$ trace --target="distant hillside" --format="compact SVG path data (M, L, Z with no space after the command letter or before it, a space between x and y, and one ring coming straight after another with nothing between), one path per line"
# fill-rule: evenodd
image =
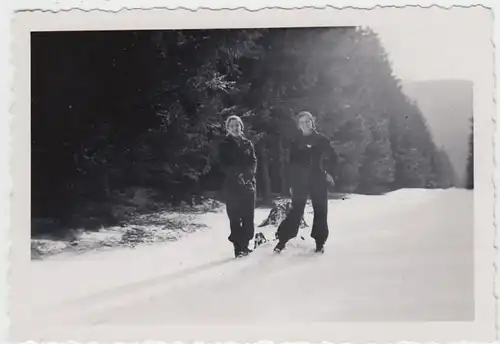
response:
M416 101L427 120L437 146L442 146L448 155L457 175L459 186L465 186L467 156L468 150L468 136L470 131L469 120L473 115L473 82L465 80L433 80L431 81L403 82L403 87L404 91L408 96Z

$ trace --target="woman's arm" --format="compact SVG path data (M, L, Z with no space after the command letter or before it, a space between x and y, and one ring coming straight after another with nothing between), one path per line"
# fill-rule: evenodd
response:
M332 177L334 181L337 179L337 175L338 155L332 143L328 137L324 136L324 142L325 158L325 162L324 166L328 174Z
M253 176L255 176L257 169L257 159L256 157L254 145L253 146L252 142L248 141L248 149L249 151L247 152L248 156L248 160L247 171Z
M240 168L240 172L237 177L239 184L248 186L254 190L255 186L252 182L256 175L257 164L257 160L254 147L252 143L248 141L244 151L242 151L242 155L243 163Z

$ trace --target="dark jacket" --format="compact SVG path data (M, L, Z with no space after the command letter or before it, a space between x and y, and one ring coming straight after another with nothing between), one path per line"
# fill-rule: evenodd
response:
M255 178L257 163L254 147L250 140L243 137L241 138L236 138L230 135L227 135L219 146L219 158L222 169L226 176L226 180L225 185L228 187L242 187L245 189L255 190L256 183Z
M337 161L338 159L337 154L330 141L325 135L314 131L311 135L305 136L301 135L292 142L290 152L289 165L292 183L305 182L304 178L314 181L326 181L326 173L330 174L334 180L336 179Z

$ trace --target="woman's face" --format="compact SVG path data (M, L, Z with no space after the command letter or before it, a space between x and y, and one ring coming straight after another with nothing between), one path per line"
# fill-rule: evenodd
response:
M236 136L240 136L242 131L241 125L240 124L238 120L232 119L228 124L228 131L231 135Z
M312 119L308 116L303 116L299 118L298 123L299 128L302 132L304 134L309 134L312 132L313 128L313 123Z

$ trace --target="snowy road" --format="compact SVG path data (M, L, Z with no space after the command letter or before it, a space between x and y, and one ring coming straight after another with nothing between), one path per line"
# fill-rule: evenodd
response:
M186 325L332 322L381 321L464 321L473 319L473 230L472 193L464 190L400 190L384 196L355 196L345 201L331 201L329 216L331 235L324 255L312 255L313 243L305 232L306 240L297 239L280 255L273 254L271 245L260 247L251 256L238 260L231 259L231 248L227 241L227 221L224 213L205 214L206 222L211 228L191 235L177 242L141 248L91 254L32 263L32 277L39 283L34 283L32 293L33 316L39 325L41 317L47 322L97 325ZM268 211L258 210L256 222L260 223ZM311 214L307 214L306 221L311 224Z

